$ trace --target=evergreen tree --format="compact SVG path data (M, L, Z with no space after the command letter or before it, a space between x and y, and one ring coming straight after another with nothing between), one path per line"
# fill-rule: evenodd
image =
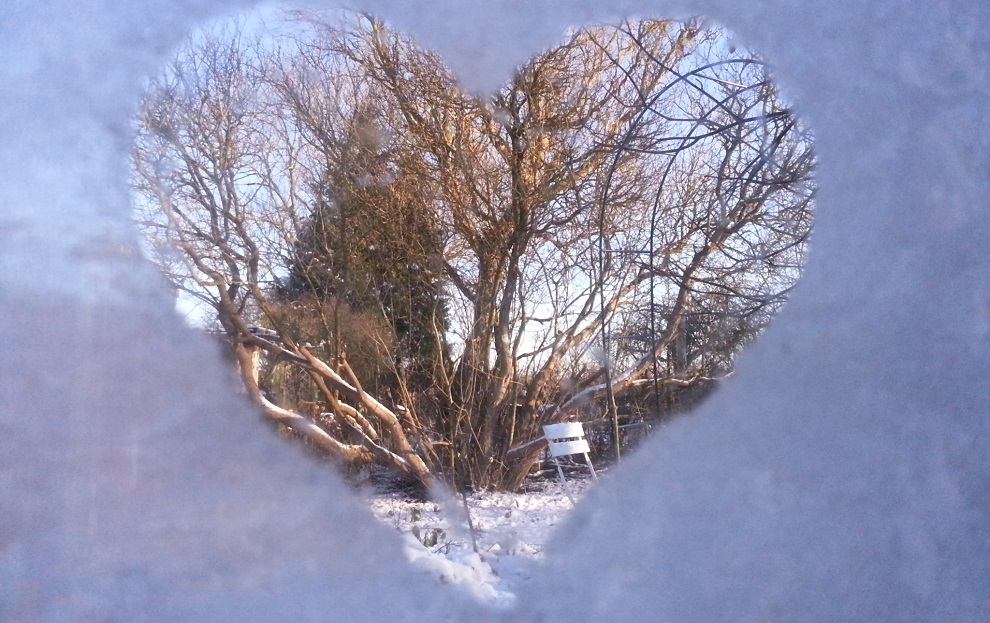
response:
M329 302L328 334L319 337L332 345L331 352L336 356L342 350L351 357L353 326L359 319L379 326L377 340L388 352L379 351L380 361L375 362L378 388L403 383L418 391L429 387L433 366L445 364L446 311L442 289L441 233L431 214L429 197L424 196L415 178L416 159L388 142L388 137L376 124L377 113L371 108L356 113L343 141L331 147L320 187L312 195L317 198L309 220L297 242L289 272L281 291L285 300L324 306ZM342 313L348 317L348 330L341 330ZM400 375L390 382L384 379Z

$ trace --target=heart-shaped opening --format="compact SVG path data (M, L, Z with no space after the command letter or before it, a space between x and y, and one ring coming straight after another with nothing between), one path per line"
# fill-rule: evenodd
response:
M283 434L304 440L355 478L383 478L425 490L440 481L459 491L515 491L538 473L567 482L567 459L547 452L545 425L581 421L590 451L576 467L606 468L662 423L694 406L730 374L737 354L761 333L798 279L811 229L814 189L812 140L780 96L762 58L701 23L646 20L575 30L526 64L495 94L466 94L439 57L365 14L285 12L216 26L195 34L148 86L137 120L134 181L138 219L146 234L148 254L162 267L194 323L215 334L233 358L246 390ZM438 527L418 540L437 545Z

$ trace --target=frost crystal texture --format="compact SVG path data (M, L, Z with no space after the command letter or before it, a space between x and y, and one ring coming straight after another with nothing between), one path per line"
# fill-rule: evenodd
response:
M916 620L985 621L990 617L990 269L986 242L990 237L990 145L985 122L990 115L990 7L982 0L937 3L756 1L679 3L673 17L703 13L729 25L774 62L778 78L818 136L821 194L810 262L794 298L716 398L657 437L583 501L539 574L509 613L473 611L418 575L401 559L399 539L374 523L346 489L270 435L226 379L209 344L182 328L155 273L136 255L126 187L127 120L144 77L197 21L246 7L230 2L15 2L3 5L0 31L0 315L5 329L0 364L0 610L2 621L485 620L757 621ZM569 25L631 15L671 15L669 5L623 0L604 10L598 0L461 2L361 2L443 53L478 88L503 82L511 67Z

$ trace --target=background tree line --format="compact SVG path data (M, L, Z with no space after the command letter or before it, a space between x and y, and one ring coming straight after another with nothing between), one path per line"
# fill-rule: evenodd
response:
M461 487L516 489L540 452L541 425L574 417L593 418L621 405L662 419L731 371L735 355L762 330L798 277L811 227L814 190L812 142L772 85L764 62L748 50L732 47L723 33L688 23L649 20L576 30L525 65L496 94L465 94L439 58L369 16L291 13L275 29L231 24L193 38L149 84L136 123L134 174L137 212L152 256L178 289L209 307L230 346L247 390L268 416L348 465L384 465L429 486L438 478Z

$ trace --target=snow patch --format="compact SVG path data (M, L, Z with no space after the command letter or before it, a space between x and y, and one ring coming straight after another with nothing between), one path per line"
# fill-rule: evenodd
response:
M474 532L472 539L461 496L452 496L440 503L415 501L399 493L375 495L369 499L369 507L376 518L402 535L405 556L416 568L462 595L479 603L505 609L515 605L517 592L538 573L545 561L545 545L556 529L574 508L564 487L558 481L538 481L531 484L531 490L524 493L475 493L466 497ZM587 479L571 479L567 484L577 502L595 484Z

